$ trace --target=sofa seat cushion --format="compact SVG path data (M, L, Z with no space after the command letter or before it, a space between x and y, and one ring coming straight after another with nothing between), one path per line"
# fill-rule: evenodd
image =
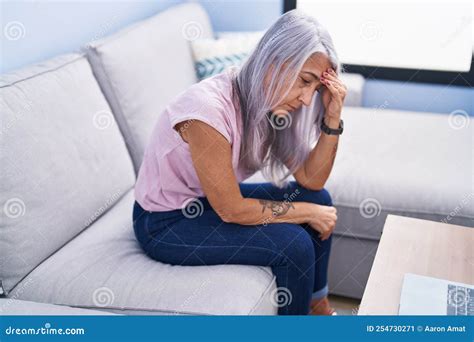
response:
M276 314L276 307L271 305L270 295L276 287L275 280L270 268L266 267L242 265L189 266L175 266L161 263L150 258L141 249L134 235L132 224L133 191L129 191L112 209L33 271L10 295L20 299L87 308L91 308L126 314L188 314L219 315Z
M210 21L202 6L197 3L188 3L172 7L145 20L136 23L114 34L91 43L85 49L99 83L112 108L118 123L126 139L137 174L143 157L144 150L151 134L152 129L159 115L171 99L197 81L190 43L193 39L212 37L212 30Z
M0 204L2 208L0 220L0 277L7 293L40 263L90 225L98 217L134 186L135 180L133 166L123 138L86 58L80 54L67 54L0 76L0 107L1 117L0 146Z

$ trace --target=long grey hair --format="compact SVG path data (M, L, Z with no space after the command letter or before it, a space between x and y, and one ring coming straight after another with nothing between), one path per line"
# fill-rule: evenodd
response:
M233 81L236 98L239 102L242 115L243 132L240 156L240 162L251 174L261 169L265 178L280 188L288 184L288 176L296 171L307 158L312 147L319 136L319 125L324 115L324 110L319 93L315 92L310 106L303 106L299 109L284 116L271 112L290 91L303 65L312 54L318 52L326 54L337 74L342 70L331 38L328 32L316 19L297 10L293 10L284 14L268 29L246 61L237 71Z

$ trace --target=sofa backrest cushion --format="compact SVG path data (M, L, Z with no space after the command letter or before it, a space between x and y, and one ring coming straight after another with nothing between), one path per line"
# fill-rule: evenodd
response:
M144 151L157 118L171 99L197 81L191 49L190 41L203 37L212 37L212 31L209 19L203 8L198 3L188 3L173 7L101 40L95 41L84 47L95 74L104 93L109 102L124 136L137 173L142 161Z
M112 115L111 110L96 81L86 57L82 54L67 54L0 77L0 111L1 115L0 146L0 204L2 208L0 215L0 276L6 291L10 290L34 268L86 228L115 203L134 185L135 178L132 163L123 139Z

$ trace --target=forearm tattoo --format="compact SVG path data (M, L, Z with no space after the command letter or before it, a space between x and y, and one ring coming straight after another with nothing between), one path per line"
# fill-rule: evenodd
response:
M259 201L262 206L262 213L264 213L265 209L268 208L271 210L273 216L280 216L286 214L290 208L294 208L293 204L291 202L285 201L282 202L267 200L260 199Z

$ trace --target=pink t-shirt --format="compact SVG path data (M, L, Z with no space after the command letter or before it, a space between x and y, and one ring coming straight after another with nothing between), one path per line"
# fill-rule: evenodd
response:
M149 211L167 211L184 208L191 198L205 197L193 164L188 144L184 142L178 132L173 128L177 123L191 119L203 121L217 130L228 140L232 147L232 162L234 171L239 183L252 175L245 171L239 164L239 159L242 121L239 104L234 104L232 97L231 73L235 72L235 68L231 68L226 71L193 85L176 97L165 109L159 117L145 151L135 187L135 198L142 208Z

